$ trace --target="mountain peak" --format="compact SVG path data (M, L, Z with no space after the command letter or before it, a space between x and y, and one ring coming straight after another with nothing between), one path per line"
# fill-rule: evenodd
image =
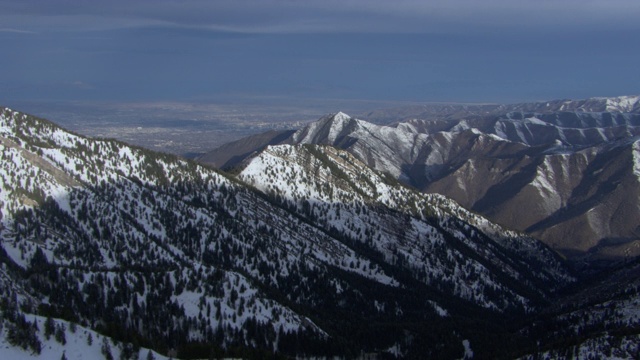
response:
M335 120L333 121L346 121L351 119L351 116L341 111L340 111L331 117Z
M630 113L637 113L640 109L640 96L632 95L625 95L627 96L607 97L594 97L581 100L568 100L551 102L546 104L556 104L558 108L552 109L558 111L594 112Z
M335 113L330 113L324 116L318 120L313 122L332 123L338 123L347 122L353 119L351 116L341 111L339 111Z
M640 109L640 96L620 96L618 97L610 98L606 98L606 110L609 111L632 112L632 111Z
M294 134L293 138L295 142L304 143L320 143L331 144L343 138L359 125L359 120L356 119L342 112L337 112L339 113L331 114L319 120L308 125Z
M447 116L442 107L434 107L431 112L417 112L413 120L399 121L391 125L377 124L353 118L341 112L329 115L309 124L278 143L330 145L348 151L369 166L423 191L444 194L506 226L533 234L573 259L586 258L595 259L597 254L588 251L602 240L617 238L616 244L607 245L608 255L601 255L606 259L640 254L635 245L635 217L630 210L638 208L625 193L637 193L637 176L630 165L629 156L639 151L630 148L629 139L640 135L640 95L628 96L553 100L542 103L528 103L490 107L451 107ZM605 195L612 204L623 204L628 210L623 218L606 210L620 207L614 205L597 207L588 199L573 199L573 190L580 184L592 184L594 193ZM602 186L613 172L626 179L627 188L621 187L613 192ZM602 218L612 219L616 226L601 225L589 210L597 208ZM521 203L543 204L535 212L531 211L515 216L522 208ZM576 212L556 213L574 201L584 202ZM505 179L522 191L502 192ZM406 119L412 113L395 111ZM582 236L569 236L582 228ZM253 154L257 152L244 151L233 155ZM526 179L515 174L527 174ZM575 226L578 222L590 226ZM592 172L594 167L604 171Z

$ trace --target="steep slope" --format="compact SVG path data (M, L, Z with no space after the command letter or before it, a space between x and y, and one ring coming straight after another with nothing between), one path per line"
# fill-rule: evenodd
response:
M71 322L33 315L28 315L15 322L26 324L41 330L33 333L32 338L39 348L39 353L33 351L27 347L26 351L20 346L13 346L11 338L19 337L17 327L10 326L0 330L0 358L15 360L33 360L37 354L38 359L46 360L73 359L146 359L164 360L172 358L157 353L152 350L135 346L130 343L123 343L115 341L94 331Z
M536 316L531 323L522 328L519 332L540 340L535 346L529 348L525 346L520 350L523 358L530 359L544 357L561 359L582 358L623 359L636 359L640 357L640 293L640 263L635 261L612 270L586 283L567 290L567 295Z
M639 178L637 168L640 115L638 111L638 97L619 97L503 106L495 111L511 111L497 115L490 111L470 115L440 114L440 119L415 119L389 126L380 126L340 113L323 118L274 143L289 144L324 144L347 150L368 165L426 193L440 193L504 226L526 232L541 239L577 263L593 265L640 255L638 219L640 215Z
M539 149L535 152L522 152L514 156L492 156L483 150L498 146L504 142L479 135L473 137L472 153L453 164L450 170L436 179L421 186L424 191L447 194L464 205L512 228L523 230L543 240L566 255L575 259L617 258L638 255L637 219L640 214L638 204L639 186L635 162L638 153L636 138L601 144L579 150L562 148Z
M1 118L2 175L0 179L1 232L4 262L21 266L19 273L35 299L32 308L50 307L49 312L73 321L86 322L102 332L129 340L140 337L163 352L180 348L187 353L199 342L208 341L223 347L260 341L272 349L278 333L308 334L323 341L326 336L312 321L268 297L259 287L277 282L268 275L277 267L282 276L299 271L298 259L285 253L308 236L327 240L322 249L308 246L320 253L344 249L335 256L352 258L353 252L307 225L294 223L301 231L291 235L272 235L265 238L281 243L280 247L266 246L260 233L271 230L262 226L266 214L280 216L285 224L291 221L283 210L275 209L255 194L215 172L169 156L156 154L112 141L86 139L66 132L45 121L5 109ZM392 281L372 265L366 274ZM244 331L249 325L255 333L249 336ZM255 255L252 262L243 261L249 254Z
M487 308L504 309L505 305L526 301L531 295L513 293L508 284L514 281L527 284L526 293L537 288L534 284L544 282L566 284L570 279L561 271L562 266L555 254L535 240L503 229L465 210L450 200L438 195L424 195L401 186L371 170L349 153L330 147L281 145L270 147L249 162L239 175L244 180L280 199L285 204L304 214L306 218L348 236L348 241L380 253L385 262L392 264L404 263L413 270L418 280L443 288L453 288L456 296L480 302ZM485 288L493 289L497 298L489 299ZM535 269L520 265L537 262L541 267Z
M533 114L511 113L488 124L468 122L458 124L448 132L432 134L441 141L436 147L428 146L423 153L424 158L414 162L410 168L413 184L424 191L442 193L506 226L528 232L576 260L614 259L639 255L637 219L640 214L636 158L640 116L629 114L592 113Z
M424 291L441 293L428 301L428 305L447 318L460 311L451 299L442 302L442 293L478 302L490 309L505 309L519 303L533 305L532 299L549 298L558 288L552 284L568 284L573 280L567 275L558 256L536 240L504 229L475 214L469 212L451 200L436 194L425 195L400 185L392 177L373 171L349 153L332 147L312 145L281 145L267 147L264 151L247 161L238 176L262 190L284 206L300 214L309 221L329 228L332 233L340 233L344 243L389 265L401 266L410 272L398 276L402 283L415 289L427 285ZM471 344L485 356L498 356L490 339L483 334L475 333ZM506 345L504 349L507 354L515 350Z
M516 319L545 305L554 291L573 281L560 260L547 248L529 238L503 230L442 197L420 195L381 177L347 154L309 146L289 160L288 170L298 169L304 158L325 178L305 173L313 187L287 186L281 172L259 164L273 149L263 152L241 175L263 191L195 163L108 140L87 138L67 132L49 122L4 108L0 115L0 215L2 309L3 341L35 353L44 329L32 327L37 315L77 324L111 338L126 347L145 346L166 355L203 358L225 354L240 357L265 357L265 353L354 356L362 351L384 352L410 358L428 357L461 358L469 345L482 357L512 352L509 348L496 349L491 341L510 335L509 323L495 322L495 318ZM272 178L269 188L255 180ZM274 158L285 168L284 155Z

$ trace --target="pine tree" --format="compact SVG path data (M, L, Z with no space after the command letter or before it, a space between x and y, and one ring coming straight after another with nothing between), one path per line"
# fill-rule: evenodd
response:
M58 324L60 325L56 326L55 337L56 341L64 345L66 344L66 338L65 331L66 333L66 328L64 324Z
M47 340L49 340L51 336L55 333L55 323L52 318L48 316L45 322L44 326L44 330L45 330L44 334Z
M138 353L139 349L136 349L133 344L129 343L124 343L126 344L122 344L120 356L121 360L137 359L139 358Z
M111 347L107 338L108 337L103 337L103 339L101 349L101 353L104 355L105 359L106 360L114 360L113 356L111 352Z
M26 320L23 314L18 314L15 319L15 323L10 324L7 334L7 339L9 343L15 346L18 346L26 350L31 349L34 354L40 354L42 345L37 335L37 326L34 324Z

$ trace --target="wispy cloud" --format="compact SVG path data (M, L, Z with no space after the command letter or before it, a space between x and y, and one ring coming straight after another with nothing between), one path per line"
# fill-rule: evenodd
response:
M14 24L17 15L31 29L73 30L100 29L156 25L167 26L194 27L238 32L277 33L342 32L431 32L504 29L531 30L585 28L638 27L637 20L640 16L640 2L636 0L515 0L400 0L396 1L380 0L315 0L301 1L279 0L187 0L178 2L171 0L114 0L101 2L81 0L71 2L62 0L0 0L0 8L4 9L1 19L4 24Z
M27 34L36 34L36 32L32 31L18 29L8 28L0 28L0 32L10 33Z
M166 99L241 94L336 98L410 99L492 101L534 98L583 97L638 92L637 60L640 52L633 44L640 30L640 0L236 0L28 0L0 0L0 30L5 46L14 50L0 58L0 78L7 84L0 87L0 97L13 98ZM235 36L228 33L273 34L269 36ZM23 35L19 33L35 33L39 36Z
M78 80L71 82L70 85L75 88L85 90L90 90L95 88L94 86L86 82Z

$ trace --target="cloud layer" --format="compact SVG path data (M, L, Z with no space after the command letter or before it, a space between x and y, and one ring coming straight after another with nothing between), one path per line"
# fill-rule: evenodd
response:
M446 0L436 1L412 0L118 0L0 0L0 42L7 51L0 58L0 99L128 99L167 100L238 95L399 100L428 101L482 101L505 102L573 97L608 96L640 93L639 46L635 46L640 28L640 0Z
M144 26L169 26L190 27L250 33L308 33L312 32L417 33L463 32L468 31L547 31L593 29L637 29L640 16L640 3L636 0L485 0L442 0L438 1L408 0L393 1L381 0L325 0L321 1L265 0L116 0L104 1L82 0L34 0L26 1L6 0L0 2L3 13L0 17L7 28L29 31L78 31L111 29Z

